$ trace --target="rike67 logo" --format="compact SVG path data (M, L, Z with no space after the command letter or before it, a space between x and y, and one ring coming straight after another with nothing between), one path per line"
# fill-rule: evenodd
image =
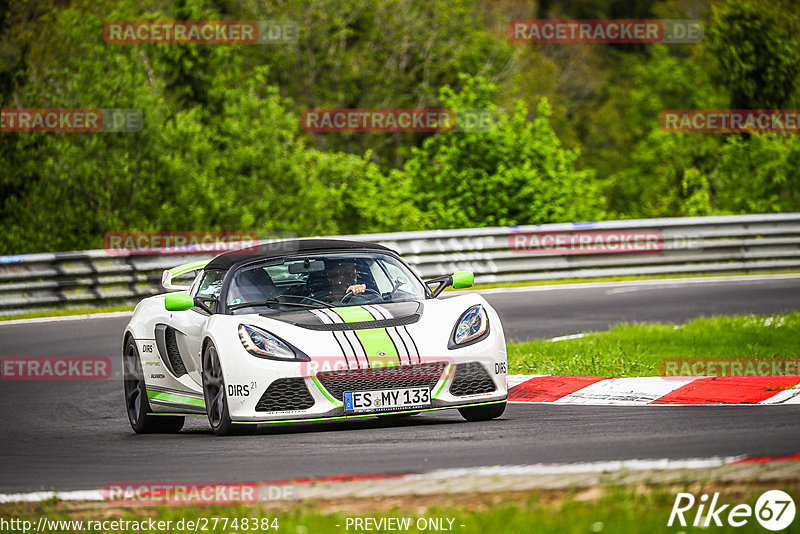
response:
M795 504L791 496L780 490L770 490L762 494L758 499L754 507L744 504L719 504L719 493L714 493L710 501L708 494L703 494L698 500L692 493L678 493L667 523L668 526L689 526L705 528L713 525L721 527L726 524L735 527L740 527L746 525L755 517L756 521L764 528L771 531L778 531L786 529L793 522L796 512Z

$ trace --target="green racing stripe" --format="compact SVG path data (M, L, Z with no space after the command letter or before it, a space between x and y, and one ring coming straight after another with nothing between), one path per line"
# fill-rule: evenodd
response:
M187 272L205 267L211 260L200 260L177 266L169 270L170 274L174 277Z
M371 367L383 367L394 366L400 363L397 348L385 328L376 328L372 329L363 329L354 331L364 350ZM375 321L374 317L365 309L359 306L332 308L333 312L340 316L346 323L367 322Z
M173 403L190 405L194 406L205 407L205 404L203 400L178 394L149 390L148 388L147 393L148 398Z
M452 374L454 367L455 369L455 364L451 364L450 363L448 372L445 378L442 382L442 383L438 389L432 397L434 399L436 399L439 395Z
M342 403L333 398L326 390L323 386L315 376L311 377L311 378L314 383L325 397L332 403L338 406L342 406Z

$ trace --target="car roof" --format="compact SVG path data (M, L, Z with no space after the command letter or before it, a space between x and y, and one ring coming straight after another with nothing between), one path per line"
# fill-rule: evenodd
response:
M336 250L357 250L368 251L395 252L385 246L375 243L337 239L327 239L314 238L310 239L294 239L269 242L255 246L227 252L217 256L205 266L205 270L216 269L227 270L240 263L261 259L275 258L299 253L316 252L328 252Z

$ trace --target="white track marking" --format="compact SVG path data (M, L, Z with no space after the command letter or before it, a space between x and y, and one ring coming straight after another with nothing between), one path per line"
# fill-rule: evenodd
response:
M787 404L791 405L796 404L800 404L800 386L795 386L795 387L786 389L779 392L774 396L759 403L763 405L780 404Z
M67 501L103 501L104 497L102 490L77 490L75 491L42 491L26 493L6 494L0 494L0 503L25 502L38 502L54 498Z
M0 326L24 324L31 324L55 322L94 319L102 319L128 317L133 315L133 311L121 311L119 312L111 312L91 314L73 315L62 316L44 317L24 319L0 320Z
M426 473L415 475L409 475L409 479L428 479L433 478L446 479L469 475L492 477L538 475L551 475L585 473L598 473L622 470L662 470L685 469L700 469L717 467L731 463L744 457L713 457L709 458L680 459L676 460L666 459L650 459L588 462L582 463L514 465L505 466L501 465L480 467L439 469Z
M548 340L554 342L582 338L590 334L583 331L583 333L579 333L555 337Z
M586 473L605 473L623 470L630 471L661 470L705 469L723 466L743 458L743 456L726 457L695 458L683 459L641 459L553 464L507 465L482 466L463 468L454 468L436 469L429 472L390 478L391 485L399 485L404 488L417 488L414 482L447 480L457 477L498 477L581 474ZM65 501L104 501L104 490L80 490L78 491L41 491L28 493L0 494L0 503L21 502L37 502L55 497ZM319 481L324 484L326 492L354 484L354 482L329 482ZM257 484L270 487L270 481ZM375 481L367 481L371 486Z
M670 377L645 377L607 378L588 385L574 392L561 397L554 401L509 400L511 404L587 405L621 405L625 406L644 405L655 407L668 406L748 406L771 405L800 405L800 385L776 392L770 397L757 403L694 403L686 404L674 403L653 405L652 402L694 381L707 378L702 376L672 376ZM537 378L551 375L508 375L506 379L509 388Z
M699 378L697 377L632 377L628 378L609 379L596 382L553 402L557 404L582 404L589 405L593 404L616 405L637 405L648 404L689 383Z

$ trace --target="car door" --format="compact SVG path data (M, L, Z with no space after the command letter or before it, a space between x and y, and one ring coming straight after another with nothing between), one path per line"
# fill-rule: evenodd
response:
M200 385L202 384L201 372L202 368L201 352L202 346L201 334L206 322L210 316L208 312L196 306L186 311L172 313L169 324L174 330L174 337L176 345L186 372L193 381ZM225 272L218 270L202 271L199 277L199 283L193 285L192 291L194 297L211 298L218 298Z

